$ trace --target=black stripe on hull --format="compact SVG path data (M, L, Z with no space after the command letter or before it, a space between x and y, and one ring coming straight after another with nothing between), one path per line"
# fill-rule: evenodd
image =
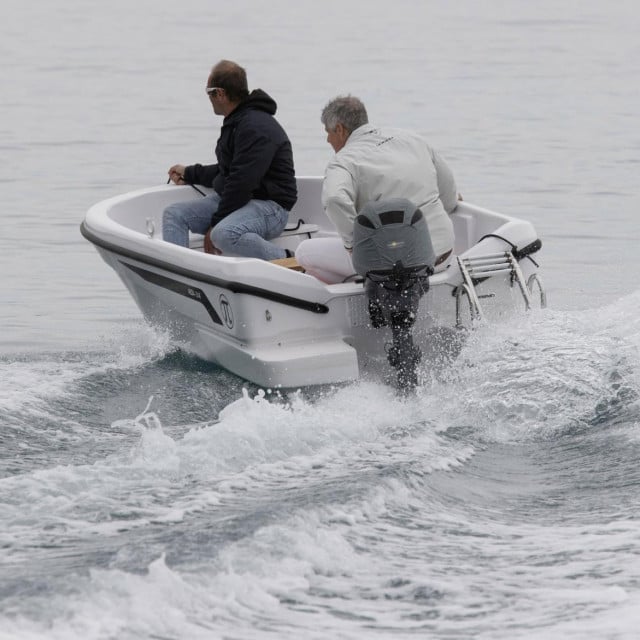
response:
M191 299L203 305L214 323L222 325L222 321L204 292L200 289L172 279L160 274L155 273L121 261L122 264L142 277L146 281Z
M292 307L301 309L320 314L325 314L329 312L329 307L323 303L308 301L258 287L239 282L225 280L186 269L162 260L152 258L141 253L125 249L113 243L104 240L88 229L84 222L80 226L81 233L85 238L95 245L116 254L190 279L195 281L220 287L234 293L251 295Z

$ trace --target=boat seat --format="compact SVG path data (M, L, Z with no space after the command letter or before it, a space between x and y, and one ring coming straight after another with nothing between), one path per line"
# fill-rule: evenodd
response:
M298 263L295 257L286 257L288 258L276 259L269 261L273 264L304 273L305 271L304 267Z
M301 218L296 221L289 221L286 226L280 237L285 237L302 235L311 238L313 234L319 232L319 226L314 224L307 224Z

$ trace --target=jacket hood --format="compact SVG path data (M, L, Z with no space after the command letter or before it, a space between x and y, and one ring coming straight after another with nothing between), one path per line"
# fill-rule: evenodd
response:
M229 115L249 109L261 110L271 115L275 115L277 108L277 104L266 92L260 89L254 89L245 100L241 102L235 110Z

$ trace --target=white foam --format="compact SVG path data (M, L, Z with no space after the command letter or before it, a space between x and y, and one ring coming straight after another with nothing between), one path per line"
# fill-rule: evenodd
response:
M45 525L53 536L105 539L148 527L170 527L237 508L253 512L263 500L276 522L258 520L237 540L225 540L214 559L200 558L196 567L169 567L159 558L144 576L113 570L92 571L89 583L78 584L73 597L60 597L47 615L54 637L181 635L186 629L193 638L208 637L232 626L242 638L259 628L284 627L289 638L317 621L312 612L324 611L316 636L359 637L366 619L379 628L416 630L414 599L447 596L438 607L446 632L482 634L482 629L463 621L471 608L491 613L493 627L515 628L528 613L508 608L509 592L515 592L551 617L556 628L573 632L570 623L560 623L562 606L588 612L605 627L602 605L629 612L633 596L623 582L613 579L590 586L588 578L577 582L569 576L586 574L594 561L606 563L609 556L601 541L626 549L638 542L635 527L599 532L592 529L505 525L483 517L476 522L465 513L465 500L440 505L438 493L430 493L429 474L451 471L465 464L476 452L471 442L445 437L450 428L469 426L486 441L516 442L559 432L603 397L602 383L619 357L632 353L635 331L612 337L611 329L584 316L552 313L529 317L524 324L501 324L499 332L478 329L464 348L458 369L428 383L411 398L400 398L389 388L369 381L337 389L311 401L301 391L281 398L245 392L207 422L165 429L150 402L139 415L116 422L140 436L133 446L92 465L55 467L4 480L0 488L8 503L0 518L0 542L10 543L15 560L32 553ZM476 542L483 556L496 561L479 576L477 560L460 556L460 539L451 539L450 531ZM38 637L44 627L24 619L5 627ZM550 553L556 556L556 566L543 562Z
M598 404L616 396L615 371L639 382L640 367L635 366L637 352L636 341L640 341L640 329L636 320L631 323L621 320L620 306L614 305L611 309L576 313L548 311L509 321L495 326L481 327L471 334L454 367L423 393L428 405L428 394L438 399L430 404L438 422L451 425L462 424L471 425L484 437L498 441L524 441L541 437L554 437L590 417ZM623 307L634 305L627 299ZM617 331L625 325L624 332Z
M0 361L0 409L3 413L16 412L24 412L28 409L41 411L48 399L64 394L68 386L93 369L95 365L82 362L61 362L57 359L50 360L26 360Z

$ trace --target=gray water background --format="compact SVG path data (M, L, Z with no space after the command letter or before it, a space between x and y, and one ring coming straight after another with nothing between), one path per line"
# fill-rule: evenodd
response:
M279 103L278 117L291 135L298 174L321 174L330 153L319 118L321 107L336 94L353 93L366 101L372 123L418 129L441 151L455 170L461 192L470 201L533 220L544 241L547 286L555 308L585 308L613 300L636 289L638 231L633 219L640 203L636 186L640 143L636 112L640 99L638 13L634 2L423 2L404 0L395 3L331 2L322 5L277 1L268 5L244 0L225 7L189 0L176 9L171 3L143 1L129 4L118 0L89 7L73 1L19 3L4 17L2 33L0 148L4 167L0 180L2 196L0 348L4 351L85 347L110 334L112 324L138 316L113 275L96 263L94 251L79 235L78 226L86 209L97 200L142 186L162 183L172 162L209 161L219 127L202 90L211 64L222 57L239 60L248 69L251 86L267 89Z
M310 2L241 0L227 5L202 1L87 3L71 0L44 3L26 0L5 11L0 29L0 195L0 638L398 638L636 638L640 597L638 502L639 286L639 194L640 14L634 2L444 2ZM84 211L96 201L132 189L165 182L169 165L210 159L219 127L203 92L209 67L224 56L247 67L251 87L265 88L279 103L278 117L292 138L298 174L321 174L330 155L318 114L328 98L349 92L365 100L372 123L420 130L450 162L465 200L532 220L544 243L541 261L551 309L477 332L445 379L429 381L412 403L403 403L381 384L301 391L301 395L264 401L254 387L210 365L175 352L164 336L147 328L121 283L78 232ZM151 398L162 426L135 421Z

